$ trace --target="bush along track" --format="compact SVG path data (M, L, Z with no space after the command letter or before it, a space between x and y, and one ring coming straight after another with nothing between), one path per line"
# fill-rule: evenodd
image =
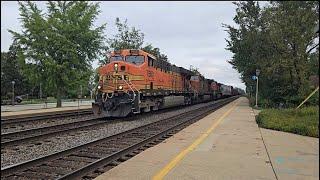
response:
M265 109L260 112L256 119L257 123L258 123L259 127L270 129L298 134L306 136L317 137L319 138L319 106L314 106L310 107L306 107L298 110L294 109Z

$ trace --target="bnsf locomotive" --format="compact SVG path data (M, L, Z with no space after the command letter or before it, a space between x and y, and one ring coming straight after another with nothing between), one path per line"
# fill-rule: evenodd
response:
M236 95L243 94L242 90L231 86L227 86L210 79L206 79L200 74L171 64L163 60L155 58L154 56L141 50L119 50L111 53L110 60L111 62L99 68L99 79L95 102L91 104L95 115L105 117L124 117L132 113L146 112L181 105L187 105Z

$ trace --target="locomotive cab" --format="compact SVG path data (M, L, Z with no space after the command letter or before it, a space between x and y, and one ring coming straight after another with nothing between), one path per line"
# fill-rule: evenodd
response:
M143 76L143 70L146 65L146 55L138 50L124 50L120 51L115 51L111 53L110 59L110 63L104 66L99 69L99 75L100 73L98 91L97 95L96 100L92 105L94 114L99 116L110 117L108 116L125 117L133 111L139 111L137 106L139 99L139 82L144 80Z

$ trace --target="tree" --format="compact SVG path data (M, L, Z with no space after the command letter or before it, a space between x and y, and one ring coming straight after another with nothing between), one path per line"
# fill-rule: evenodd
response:
M4 98L10 98L12 90L12 81L15 81L15 94L18 95L23 95L29 93L30 85L30 84L27 79L22 72L21 67L18 62L17 55L18 50L19 48L16 43L17 42L13 42L13 44L9 47L9 51L7 52L1 52L1 97Z
M132 49L141 49L153 55L157 58L165 61L169 61L167 55L161 53L159 48L154 47L150 44L149 44L144 47L142 47L144 42L144 33L143 33L138 29L134 27L129 27L128 24L127 19L123 22L121 22L119 18L116 18L115 24L117 28L117 34L113 36L115 37L107 39L108 45L106 49L107 53L111 53L111 50ZM107 55L104 59L99 62L101 64L105 64L109 63L109 58Z
M29 79L35 82L41 82L45 90L53 93L57 99L57 107L61 107L61 97L71 90L78 89L81 84L85 86L89 79L91 71L91 65L92 61L102 54L104 48L103 41L104 41L103 32L105 28L105 24L94 28L93 23L97 16L100 12L98 3L90 3L83 1L73 1L69 2L63 1L49 1L47 4L47 14L45 14L37 7L35 3L29 2L24 3L19 2L20 7L19 9L22 21L22 34L9 30L22 48L21 53L19 57L24 65L24 70L28 75Z
M144 34L134 27L129 27L127 23L127 19L123 22L122 23L118 17L117 16L115 23L118 33L111 38L108 38L107 41L106 54L108 54L112 51L114 50L129 49L141 49L142 45L144 41ZM104 59L100 60L99 59L99 64L105 64L109 63L109 57L105 55Z
M315 48L315 39L318 35L314 33L314 28L318 20L319 10L319 6L318 2L302 2L274 1L263 9L260 8L258 3L249 1L245 2L234 3L237 5L236 14L234 21L238 26L237 28L227 25L223 25L229 34L227 49L234 54L232 58L229 62L241 75L243 81L250 90L253 85L255 88L255 83L251 78L257 68L262 69L259 79L259 91L260 99L266 101L268 105L274 106L280 103L284 103L289 106L295 105L301 101L311 91L310 87L308 77L318 71L318 68L314 69L314 65L317 64L311 49Z
M160 52L160 49L156 47L154 47L150 44L148 44L148 45L142 48L142 50L149 53L153 55L158 59L165 60L163 61L169 62L168 59L167 55L164 54Z
M115 50L128 49L141 49L142 45L144 41L144 35L140 30L133 27L130 28L127 24L127 18L122 24L119 18L116 18L116 22L115 23L118 30L118 33L112 38L108 39L109 46Z

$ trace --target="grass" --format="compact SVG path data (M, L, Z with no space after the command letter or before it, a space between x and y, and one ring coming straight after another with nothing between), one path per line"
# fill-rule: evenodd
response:
M260 112L256 119L257 123L258 123L259 127L281 131L288 132L301 135L315 137L319 138L319 106L312 106L296 110L294 109L265 109Z

